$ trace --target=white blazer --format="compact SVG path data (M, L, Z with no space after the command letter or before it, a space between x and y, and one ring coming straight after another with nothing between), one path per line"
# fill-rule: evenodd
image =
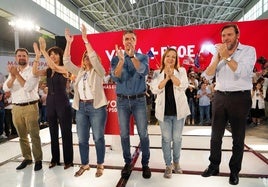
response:
M187 98L185 92L188 86L188 79L187 74L185 68L181 67L178 69L179 71L174 70L174 76L180 80L181 84L178 86L173 86L175 102L176 102L177 117L177 121L183 118L186 118L189 114L190 116L190 110L188 104ZM160 82L164 79L164 71L160 73L160 70L156 70L155 72L151 83L150 86L152 93L157 95L155 102L155 115L158 120L163 121L164 121L165 100L165 86L163 89L159 89L158 86Z
M87 78L87 82L91 90L93 97L93 107L95 108L99 108L105 105L107 105L107 99L104 91L103 84L103 78L105 74L105 71L96 53L92 52L93 53L88 54L88 56L93 67L90 71L90 75ZM79 100L80 98L78 90L78 84L81 78L82 78L85 71L81 68L72 63L70 57L64 57L63 60L64 66L66 70L77 76L74 85L74 98L72 106L75 110L79 110Z

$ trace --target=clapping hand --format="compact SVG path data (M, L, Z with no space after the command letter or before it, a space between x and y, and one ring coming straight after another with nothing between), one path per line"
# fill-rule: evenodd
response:
M35 41L33 44L34 53L36 54L36 60L39 60L40 56L41 58L41 53L38 47L38 45Z
M218 52L218 56L222 59L230 57L229 56L227 45L226 43L218 43L220 44L215 44L216 51Z
M119 59L120 60L124 61L124 54L122 48L123 47L118 47L118 45L115 45L115 47L116 53Z
M39 44L40 50L43 54L43 51L47 50L46 49L46 42L44 38L43 37L39 37Z
M8 70L13 78L15 78L15 77L19 72L16 66L10 65L8 66Z
M82 37L83 40L86 44L88 42L87 35L87 30L84 24L83 23L81 27Z
M170 79L173 74L173 69L169 66L165 68L165 73L167 78Z
M69 29L67 27L65 30L65 38L68 43L72 43L73 42L74 38L71 34Z

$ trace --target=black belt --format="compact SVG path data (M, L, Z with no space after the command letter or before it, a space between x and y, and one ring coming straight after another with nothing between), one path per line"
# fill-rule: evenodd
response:
M217 90L217 92L222 94L229 95L233 94L246 93L250 93L250 90L246 90L236 91L221 91Z
M80 99L80 102L87 103L93 103L94 100L92 99L88 100L84 100Z
M13 103L14 105L19 106L25 106L35 104L39 101L38 100L34 100L36 101L32 101L23 103Z
M141 93L143 94L131 95L116 94L118 95L116 96L122 98L127 99L133 99L140 98L145 96L145 93Z

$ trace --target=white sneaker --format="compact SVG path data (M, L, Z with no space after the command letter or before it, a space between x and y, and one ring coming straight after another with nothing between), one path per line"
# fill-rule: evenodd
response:
M2 134L1 136L0 134L0 139L6 139L8 137L6 135Z

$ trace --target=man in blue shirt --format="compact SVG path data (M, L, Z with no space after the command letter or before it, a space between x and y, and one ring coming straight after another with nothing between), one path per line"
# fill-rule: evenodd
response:
M123 40L124 50L116 45L116 52L117 56L113 57L111 64L112 68L111 77L116 83L117 105L117 110L119 119L120 127L120 131L121 143L123 151L123 155L125 163L125 165L121 172L121 178L128 179L130 175L132 170L131 161L129 129L130 125L130 118L132 114L135 120L138 132L140 139L140 143L142 154L142 166L143 174L142 174L144 178L151 178L151 172L148 166L150 155L149 144L149 140L147 128L148 124L147 120L146 107L146 98L145 94L146 90L146 83L145 78L149 71L148 66L148 56L135 52L136 39L136 35L132 30L123 32Z
M243 155L246 124L246 120L250 110L252 101L251 99L252 77L253 70L256 60L256 51L254 47L241 44L239 40L240 35L238 26L234 24L226 24L221 31L221 35L222 43L215 45L217 53L213 57L210 64L204 72L204 75L207 79L216 76L216 84L215 89L216 91L212 103L212 131L210 144L210 164L201 176L208 177L214 175L218 175L219 171L219 167L221 160L221 152L222 140L227 122L230 122L233 141L232 154L229 164L230 172L229 183L232 185L237 185L239 181L238 175L241 169L241 166Z

